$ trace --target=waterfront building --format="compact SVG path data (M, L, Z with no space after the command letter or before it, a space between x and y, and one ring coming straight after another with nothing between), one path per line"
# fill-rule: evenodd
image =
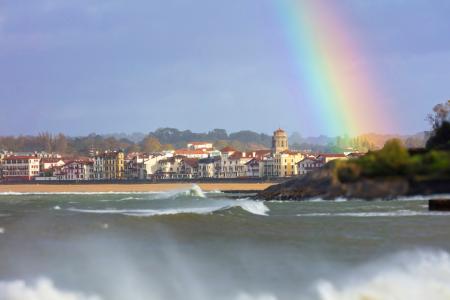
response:
M91 160L81 159L73 160L66 163L59 171L56 176L58 180L73 181L86 181L94 179L94 162Z
M262 165L263 167L262 159L260 158L253 158L245 164L246 166L246 176L249 177L263 177L263 170Z
M143 178L141 179L151 179L153 176L159 169L159 161L173 157L172 154L155 153L155 154L150 155L146 158L144 159L143 164L143 172L142 170Z
M182 156L175 156L171 157L159 160L157 166L158 164L157 171L152 176L153 178L160 179L171 179L176 178L176 174L180 173L181 169L181 166L182 160L186 158Z
M39 175L40 169L40 158L35 156L22 156L13 155L9 156L5 156L1 162L2 177L6 181L27 181L31 180Z
M216 156L215 157L211 157L198 160L198 177L203 178L212 178L216 177L217 169L218 167L220 170L220 162L221 158Z
M94 156L94 178L97 180L119 180L125 178L125 168L124 151L106 151L106 152Z
M298 175L304 175L316 169L321 168L324 166L323 161L318 159L314 157L305 157L304 159L299 162L298 163Z
M49 158L42 158L40 161L40 172L42 176L51 176L55 168L61 167L65 165L65 161L61 158L53 157Z
M199 166L198 159L192 158L184 158L181 162L179 171L177 172L178 176L177 178L190 179L199 177L198 176L198 170Z
M131 159L129 155L125 161L125 178L128 180L134 180L145 179L146 177L144 165L144 160L148 157L142 154L134 153L135 154L131 157Z
M297 163L302 160L304 156L301 152L297 152L288 150L283 151L275 154L274 157L274 165L275 173L277 177L289 177L294 176L298 174Z

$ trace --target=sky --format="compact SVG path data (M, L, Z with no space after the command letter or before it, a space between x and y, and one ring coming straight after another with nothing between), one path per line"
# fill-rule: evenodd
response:
M231 132L246 129L268 133L279 127L307 136L340 134L324 119L313 113L315 99L306 99L289 89L297 83L292 77L292 65L283 27L275 11L273 1L307 1L303 0L238 0L222 1L200 0L0 0L0 135L36 134L45 131L75 135L121 132L149 132L161 127L172 127L200 132L222 127ZM339 0L339 15L347 25L345 29L361 46L365 60L370 62L374 88L384 91L378 105L395 121L389 127L381 115L379 123L363 130L372 132L409 134L429 129L425 118L435 104L450 99L450 0ZM336 6L336 0L324 0L325 6Z

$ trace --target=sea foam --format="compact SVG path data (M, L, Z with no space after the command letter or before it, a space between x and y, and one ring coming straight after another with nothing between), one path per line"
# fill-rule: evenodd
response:
M404 253L395 257L396 258L386 263L381 262L377 267L373 267L372 273L364 276L359 275L357 279L350 279L349 282L340 286L329 281L322 281L318 284L317 289L320 300L358 300L362 299L379 300L395 300L399 299L418 300L428 299L439 300L446 300L450 299L450 257L448 253L444 252L426 252L418 251L416 252Z
M0 282L0 299L5 300L101 300L101 298L97 296L87 296L81 293L75 292L63 291L56 288L51 280L47 279L39 279L33 284L28 284L24 281L20 280L5 282Z

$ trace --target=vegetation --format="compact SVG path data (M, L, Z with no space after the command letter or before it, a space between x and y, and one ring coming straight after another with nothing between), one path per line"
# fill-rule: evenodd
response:
M334 163L333 167L337 173L339 180L343 182L355 181L362 177L367 177L372 178L377 177L400 176L405 176L409 178L420 179L450 178L450 123L449 121L450 101L445 104L437 105L434 109L434 114L428 117L431 122L433 128L430 139L428 140L426 149L419 151L409 151L400 139L395 139L388 141L382 149L378 151L371 151L366 155L358 159L343 161L338 161Z

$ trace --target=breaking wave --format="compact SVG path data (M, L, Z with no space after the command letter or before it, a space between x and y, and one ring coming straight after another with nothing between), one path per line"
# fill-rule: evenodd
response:
M25 281L19 280L7 282L0 282L0 299L5 300L101 300L101 298L97 296L87 296L81 293L58 290L50 279L39 279L34 284L29 285Z
M330 280L320 280L315 285L315 296L307 297L306 299L315 300L396 300L400 299L417 300L431 299L434 300L446 300L450 299L450 257L447 252L425 251L415 251L402 253L384 261L378 262L359 270L352 270L354 275L342 281L343 273L339 275L340 278L337 283ZM268 293L259 294L243 293L239 293L235 300L276 300L280 299L276 295ZM292 296L291 299L296 300L305 299L303 296Z
M252 214L266 216L270 209L262 202L249 200L229 200L223 205L215 205L213 204L209 206L199 207L182 207L158 209L85 209L69 208L66 210L70 211L83 213L102 214L118 214L122 215L143 217L167 215L188 214L212 214L212 213L238 207Z
M309 287L305 285L303 295L293 291L289 298L293 300L394 300L402 299L415 300L431 299L436 300L450 300L450 257L448 253L443 251L414 251L401 253L392 257L377 261L363 267L349 270L336 270L335 277L339 279L313 280L312 291L308 292ZM102 300L104 295L88 295L84 293L63 290L56 288L52 281L46 278L37 280L33 285L22 280L0 282L0 299L5 300ZM273 300L286 299L269 290L249 292L243 291L232 292L229 296L214 294L208 283L204 282L203 284L189 286L184 292L184 297L175 299L197 300L196 295L205 295L200 299L260 300ZM165 299L156 293L149 293L145 299L154 300ZM141 295L144 291L130 290L129 299L135 299L134 295ZM194 271L190 276L196 276ZM195 289L195 293L188 289Z
M356 279L351 279L349 283L340 286L329 281L322 281L316 285L320 300L358 300L362 299L381 300L393 300L398 299L419 300L428 299L439 300L450 299L450 255L446 252L426 252L418 251L411 253L404 253L395 257L390 263L390 265L382 264L384 267L371 272L370 274Z

